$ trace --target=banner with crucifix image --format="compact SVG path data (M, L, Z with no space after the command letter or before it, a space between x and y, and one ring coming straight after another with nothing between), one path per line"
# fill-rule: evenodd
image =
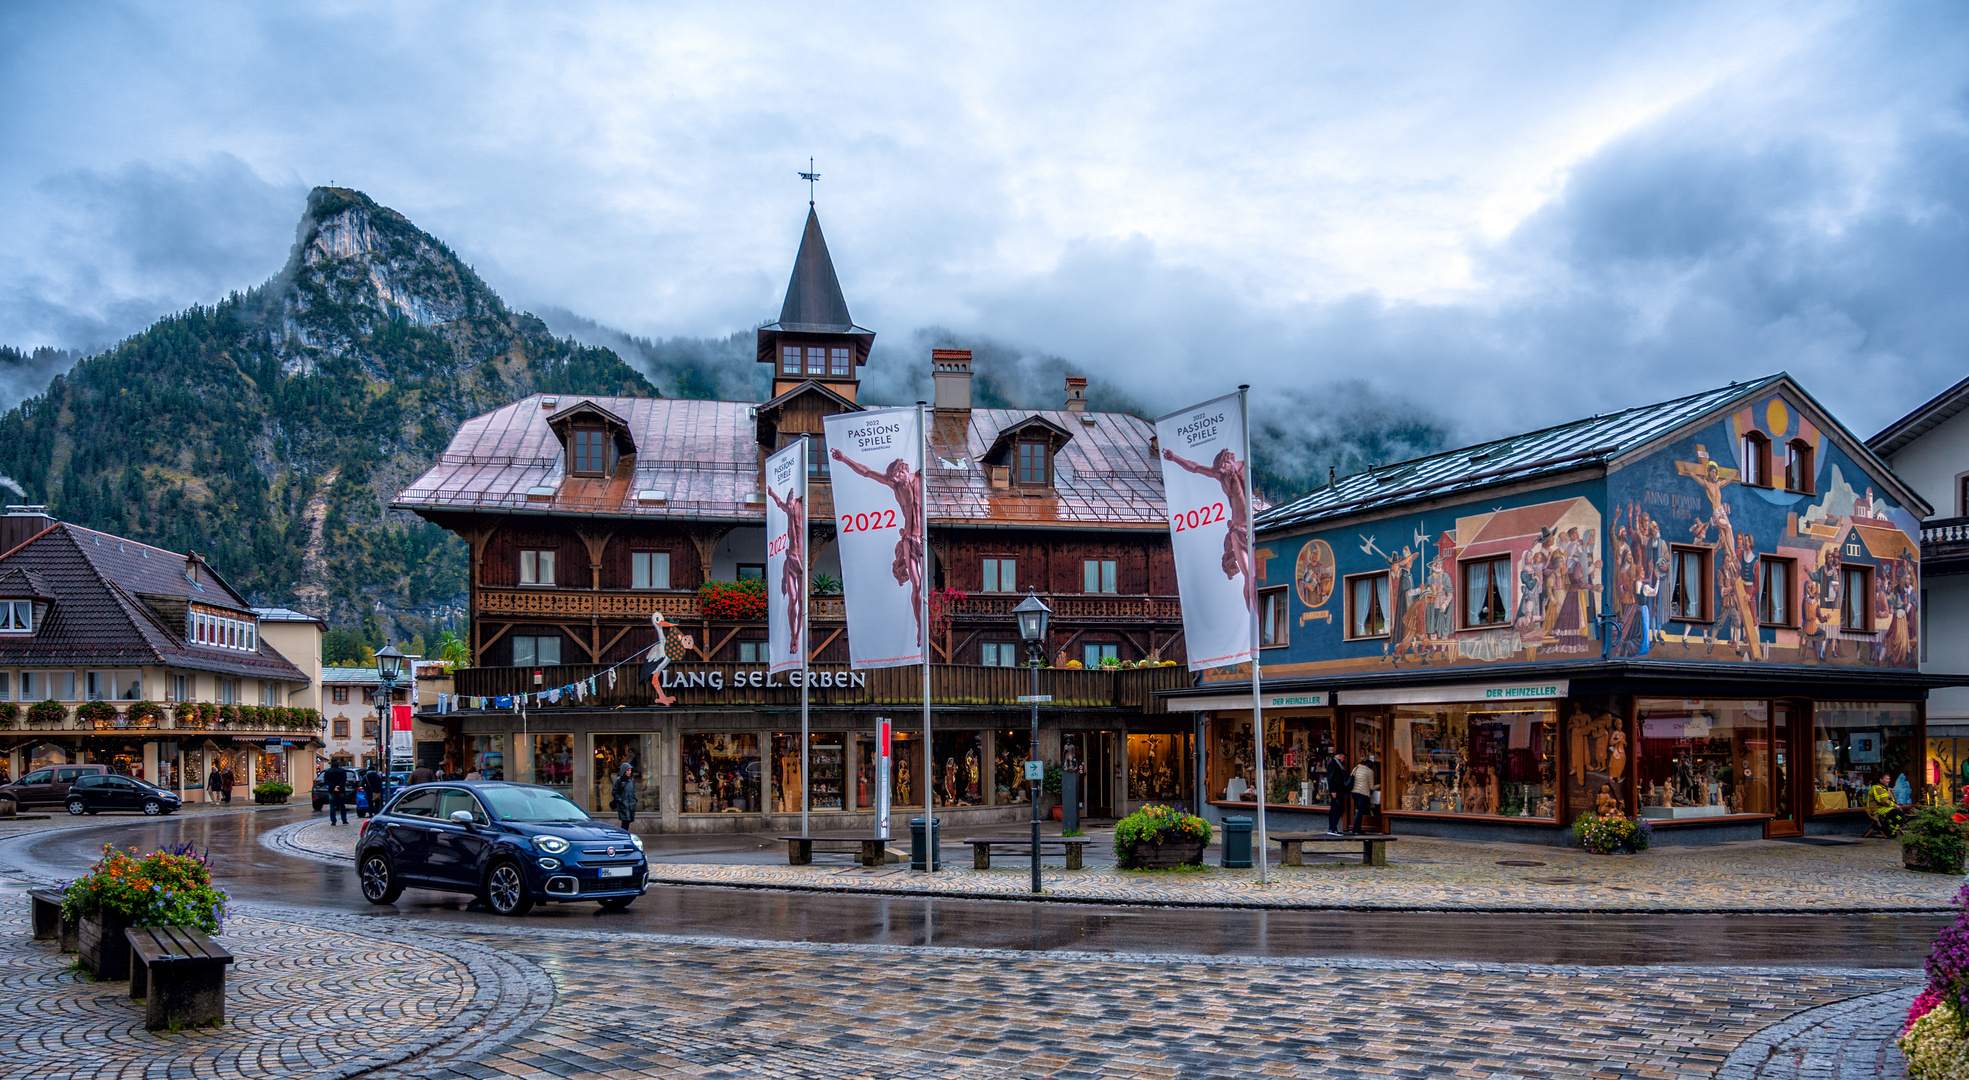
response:
M765 460L766 493L767 573L770 671L774 673L805 667L804 646L809 592L807 554L807 439L802 436Z
M836 533L847 618L851 665L858 669L922 664L925 655L924 606L927 585L922 418L918 408L906 407L832 415L824 418Z
M1245 420L1241 395L1231 394L1157 419L1156 427L1190 670L1204 670L1249 662L1257 652L1254 638L1255 570L1250 538L1250 497L1247 479Z

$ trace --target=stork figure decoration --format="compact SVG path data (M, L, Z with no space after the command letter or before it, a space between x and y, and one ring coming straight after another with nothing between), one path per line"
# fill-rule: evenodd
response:
M810 189L810 208L814 206L814 190L813 186L821 177L814 169L814 160L810 157L809 171L803 171L798 174L801 178L809 183Z

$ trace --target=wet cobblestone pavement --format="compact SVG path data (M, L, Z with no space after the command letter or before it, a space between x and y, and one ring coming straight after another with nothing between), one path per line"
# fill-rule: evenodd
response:
M330 912L297 895L288 903L243 903L223 939L241 958L230 985L227 1026L177 1034L146 1034L122 983L86 983L48 943L27 941L22 874L0 873L0 1075L231 1078L365 1075L403 1080L554 1076L580 1080L635 1077L1716 1077L1895 1077L1898 1062L1889 1041L1921 974L1911 969L1578 966L1352 959L1160 956L742 940L632 931L631 916L585 915L580 928L542 918L457 924L390 908ZM303 826L273 831L288 842L321 840ZM1355 871L1305 870L1338 878Z
M1881 840L1819 845L1772 841L1658 849L1632 856L1595 856L1576 849L1405 838L1389 846L1387 867L1362 867L1358 856L1312 860L1304 867L1270 867L1272 881L1261 885L1256 871L1212 867L1197 873L1133 873L1095 864L1074 872L1055 865L1041 874L1046 899L1114 903L1416 910L1720 912L1836 912L1951 911L1963 878L1907 871L1897 844ZM757 863L669 863L652 853L651 883L1020 899L1030 897L1029 864L1002 858L985 872L947 860L934 876L894 866L872 872L838 862L801 867ZM356 830L311 822L281 828L263 838L274 849L329 860L352 860ZM968 862L969 848L945 849ZM1530 862L1536 866L1501 866L1499 861Z

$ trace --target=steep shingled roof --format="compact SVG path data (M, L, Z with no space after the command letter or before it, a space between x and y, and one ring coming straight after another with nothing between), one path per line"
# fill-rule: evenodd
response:
M186 577L186 556L62 522L0 558L0 577L18 568L39 579L55 601L44 622L29 636L0 636L0 666L161 665L246 677L306 682L307 676L261 638L256 652L211 649L187 644L182 625L170 625L143 597L193 601L250 614L248 602L201 562L198 583Z
M1260 531L1290 528L1410 502L1555 475L1609 462L1622 454L1671 433L1739 399L1760 393L1788 380L1783 373L1658 403L1609 413L1359 473L1261 512L1255 523Z
M437 463L399 494L392 507L426 514L452 512L581 514L679 520L713 520L764 524L764 506L743 501L760 490L761 448L747 402L605 397L583 398L624 418L639 449L628 476L591 479L565 476L564 453L537 395L465 422ZM1086 527L1162 527L1164 506L1160 471L1150 451L1151 425L1127 414L1054 410L975 409L965 419L932 413L931 518L937 524L1008 522ZM990 487L988 471L979 461L1005 429L1036 419L1072 434L1057 454L1054 489L1037 496ZM664 491L662 502L638 500L639 491ZM553 492L548 496L529 496L535 488Z

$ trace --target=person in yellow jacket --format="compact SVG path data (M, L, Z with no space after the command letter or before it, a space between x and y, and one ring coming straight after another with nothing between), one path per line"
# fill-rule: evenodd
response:
M1884 783L1875 783L1867 789L1865 808L1869 816L1873 818L1890 838L1899 834L1906 815L1897 802L1891 790Z

